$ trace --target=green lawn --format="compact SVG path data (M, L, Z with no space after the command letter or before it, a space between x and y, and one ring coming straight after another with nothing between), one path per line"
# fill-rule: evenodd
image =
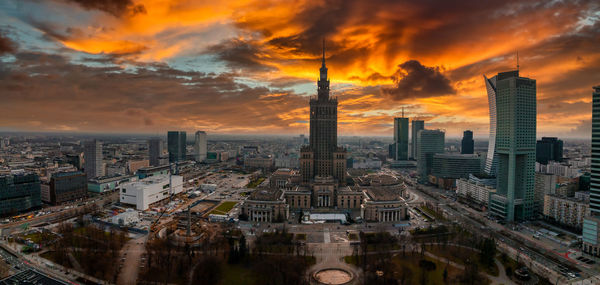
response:
M226 201L224 202L223 202L209 213L210 214L214 214L225 215L238 203L236 202L230 201Z
M248 183L246 187L249 188L255 188L262 183L265 179L266 178L261 177L256 180L252 181L249 183Z

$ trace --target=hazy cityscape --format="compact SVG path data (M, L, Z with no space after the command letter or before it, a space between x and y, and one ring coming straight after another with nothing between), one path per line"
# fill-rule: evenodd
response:
M103 0L8 0L0 4L0 284L269 284L600 284L600 68L600 4L593 1L539 3L535 1L480 3L476 1L415 3L375 1L289 2L238 2Z

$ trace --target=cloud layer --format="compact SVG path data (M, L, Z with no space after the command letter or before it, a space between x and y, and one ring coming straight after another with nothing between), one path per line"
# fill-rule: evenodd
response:
M585 134L580 126L590 119L591 86L599 84L600 64L600 5L595 1L538 2L533 0L434 2L337 0L324 2L306 1L219 1L131 0L85 1L78 0L24 1L10 0L0 6L0 28L10 32L0 33L0 91L8 111L0 117L0 127L33 130L53 130L162 132L171 128L207 129L216 132L306 133L307 99L315 93L323 38L326 42L326 56L334 94L340 101L341 135L366 134L390 135L392 118L405 106L408 116L426 119L428 127L446 129L450 135L460 135L464 129L473 129L476 136L485 137L487 133L487 100L482 74L490 76L516 67L516 51L520 55L521 75L536 79L538 84L538 135Z

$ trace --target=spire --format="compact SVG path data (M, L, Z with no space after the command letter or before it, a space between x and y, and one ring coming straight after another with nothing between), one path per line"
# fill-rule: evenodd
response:
M322 49L323 47L322 54L322 66L325 66L325 38L323 38Z
M402 118L404 118L404 106L402 106Z

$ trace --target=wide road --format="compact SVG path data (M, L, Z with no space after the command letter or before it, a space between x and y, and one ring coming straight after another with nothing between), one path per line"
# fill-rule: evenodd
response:
M492 221L486 219L480 214L474 213L474 211L451 199L440 199L438 195L434 191L427 189L431 187L419 186L415 187L408 187L409 191L416 193L426 201L429 201L440 206L450 216L450 220L458 221L462 225L467 227L472 230L497 239L514 249L519 254L528 256L532 259L542 264L547 268L555 272L560 276L560 268L571 266L576 267L589 276L599 274L593 270L574 264L566 259L560 263L556 261L565 258L548 251L545 247L529 241L529 237L522 235L518 235L510 229ZM396 173L397 177L406 180L410 178L400 174ZM548 258L547 255L552 255L553 258Z

